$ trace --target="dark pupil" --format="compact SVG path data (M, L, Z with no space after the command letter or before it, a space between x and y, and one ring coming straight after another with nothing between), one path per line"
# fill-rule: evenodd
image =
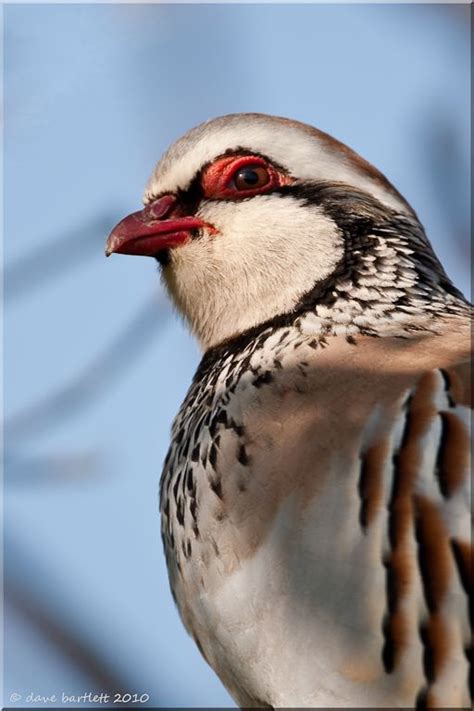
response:
M249 168L247 169L243 169L239 171L238 176L239 180L250 186L253 186L259 182L260 178L258 174L255 170Z

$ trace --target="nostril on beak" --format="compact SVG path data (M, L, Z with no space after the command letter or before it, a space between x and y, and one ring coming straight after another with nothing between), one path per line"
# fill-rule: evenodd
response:
M170 195L165 195L159 198L147 206L144 210L146 217L153 219L163 219L168 215L176 204L177 199L174 195L168 194Z

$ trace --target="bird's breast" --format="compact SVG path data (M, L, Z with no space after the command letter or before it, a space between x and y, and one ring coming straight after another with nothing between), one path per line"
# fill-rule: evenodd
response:
M375 371L371 362L345 344L328 359L324 352L305 343L297 357L290 359L271 353L282 365L272 368L251 358L240 372L225 363L211 385L205 380L195 385L175 426L173 443L162 482L163 531L172 587L184 622L208 660L240 705L359 707L363 706L412 706L419 694L434 686L426 671L426 654L439 655L438 695L452 706L465 700L467 671L464 598L443 515L456 519L463 500L457 492L466 472L453 485L450 513L443 512L443 495L432 469L441 444L440 411L463 421L440 372L414 373L408 359ZM436 561L446 569L443 593L434 612L425 567L431 564L436 588ZM456 657L456 671L449 679L451 693L442 676ZM434 525L444 543L432 554ZM435 633L442 626L448 641L437 647Z

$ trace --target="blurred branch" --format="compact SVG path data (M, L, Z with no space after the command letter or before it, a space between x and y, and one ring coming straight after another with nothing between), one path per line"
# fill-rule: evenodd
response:
M156 326L159 312L156 299L150 299L114 341L86 367L84 371L69 384L17 415L13 415L5 424L6 437L21 437L34 435L64 421L94 403L124 370L128 369L132 363L158 333ZM161 308L161 316L169 314L167 310Z
M32 293L32 291L55 278L63 276L67 271L76 268L87 260L95 256L102 250L105 243L105 236L113 225L113 218L109 219L105 216L101 216L59 238L54 239L35 248L25 257L18 260L12 265L5 268L4 277L4 296L6 305L12 300Z
M122 678L113 670L111 664L100 655L95 644L86 640L83 633L78 633L71 624L69 615L64 615L61 610L68 609L67 605L57 606L54 601L58 588L52 584L50 577L15 543L10 542L6 550L4 589L4 602L12 605L30 625L47 640L55 645L61 654L89 678L96 689L108 693L128 693L133 686L130 681ZM52 595L45 595L44 582L56 590ZM64 590L60 591L61 600L64 601ZM8 627L6 626L6 642L8 645Z
M30 595L24 590L18 590L6 580L4 586L4 602L12 604L25 620L44 636L48 641L53 643L67 659L91 680L92 684L98 691L112 694L128 692L129 686L123 680L115 676L113 672L107 666L104 660L100 658L92 647L77 638L56 619L52 612L43 607L38 599Z
M99 470L100 458L96 452L82 452L75 455L65 455L35 456L27 457L7 449L4 456L4 486L15 484L32 486L48 484L56 484L70 483L76 480L83 482L96 476Z

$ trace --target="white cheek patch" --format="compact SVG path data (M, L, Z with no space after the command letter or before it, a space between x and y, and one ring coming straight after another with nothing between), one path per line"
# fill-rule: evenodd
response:
M338 148L302 125L264 116L252 117L241 115L220 118L192 130L173 145L158 164L149 182L145 195L155 195L187 188L194 177L203 166L229 150L234 150L242 147L264 155L289 170L290 174L299 180L323 181L334 181L346 183L370 194L384 204L399 211L407 212L407 206L390 188L385 186L381 174L379 180L363 170L356 162L357 156L347 149Z
M306 293L316 282L330 274L343 255L343 241L337 224L318 206L309 206L303 201L289 196L267 195L240 202L208 202L198 212L198 216L211 223L221 233L212 240L212 255L223 264L232 264L233 268L248 274L267 274L268 278L286 281L283 271L291 269L294 289L300 294Z
M207 347L283 313L290 312L305 293L309 292L317 282L330 275L342 258L344 249L343 238L337 225L317 206L309 206L290 196L266 195L239 202L209 202L200 208L198 215L216 227L219 232L214 235L207 234L173 251L171 267L164 274L169 291L203 345Z

